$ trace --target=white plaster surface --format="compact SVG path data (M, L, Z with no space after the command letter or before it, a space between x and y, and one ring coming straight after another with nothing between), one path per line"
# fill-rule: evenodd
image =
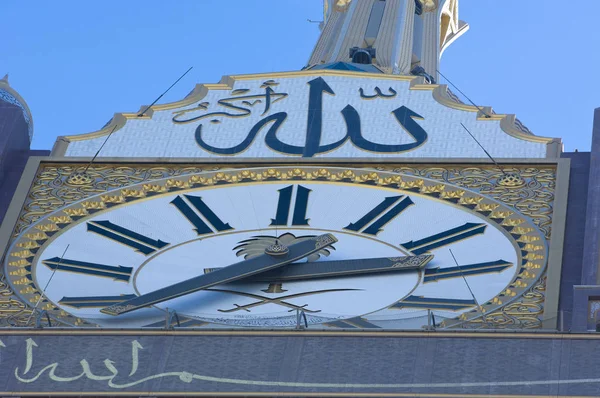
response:
M501 130L499 121L477 120L476 113L449 108L436 101L430 91L409 90L409 82L402 81L344 76L324 76L335 95L323 94L323 124L321 145L333 143L345 136L348 129L340 111L350 103L360 114L363 137L375 143L390 145L414 142L412 138L400 125L390 112L404 105L424 118L417 123L428 133L428 139L423 145L410 151L398 153L372 153L358 148L349 141L331 152L320 154L314 157L348 158L357 157L390 158L482 158L487 156L462 127L462 122L493 157L501 158L546 158L546 144L518 139ZM272 88L278 93L288 93L287 97L273 104L264 116L264 102L253 106L251 115L239 118L216 116L185 124L173 123L172 118L177 111L195 108L201 102L209 102L208 110L189 112L185 116L199 116L206 113L229 111L216 102L222 98L231 98L232 90L251 89L247 94L264 94L265 89L260 87L266 79L237 81L231 90L211 90L206 97L187 107L176 110L155 111L151 120L128 120L124 127L114 132L100 153L99 157L161 157L226 158L230 157L204 151L195 140L196 127L202 122L205 142L219 148L233 147L243 141L253 126L264 118L279 112L285 112L289 115L276 136L287 144L304 145L306 139L309 91L308 82L317 76L275 78L279 85ZM248 149L236 156L250 158L287 158L291 156L273 151L264 142L269 123L258 135ZM105 136L92 139L70 142L65 156L93 156L105 140ZM390 87L398 93L394 98L361 99L358 89L363 88L366 94L373 94L376 86L386 95ZM218 125L210 120L220 120Z

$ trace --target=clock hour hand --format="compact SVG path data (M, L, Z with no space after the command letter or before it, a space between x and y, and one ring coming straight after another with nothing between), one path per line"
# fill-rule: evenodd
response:
M373 258L344 260L320 261L301 263L293 263L283 267L268 271L239 280L238 282L278 282L336 277L352 276L388 272L398 272L422 269L433 259L433 255L420 255L416 256L411 256L391 258ZM214 272L222 268L205 268L205 273Z
M103 308L100 312L111 315L119 315L182 296L217 285L231 282L277 268L302 259L338 241L332 234L325 234L293 244L288 248L278 245L268 247L262 255L222 268L217 271L195 277L119 303Z

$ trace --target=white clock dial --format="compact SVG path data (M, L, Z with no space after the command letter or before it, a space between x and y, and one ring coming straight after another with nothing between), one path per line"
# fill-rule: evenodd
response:
M514 281L523 262L521 250L507 229L464 206L416 192L361 184L312 181L265 181L254 183L240 183L168 192L102 210L77 220L49 240L36 255L33 265L34 284L45 288L45 296L63 310L77 317L102 326L139 327L160 323L164 319L166 310L176 311L179 317L214 324L251 327L290 327L296 324L296 311L304 311L309 323L326 326L343 319L368 319L372 322L394 321L396 326L421 327L412 320L431 309L442 318L454 318L496 298ZM116 316L100 313L101 309L253 257L264 252L264 248L276 242L287 245L325 233L332 233L339 241L304 259L319 265L318 273L324 273L331 262L380 258L404 258L412 256L434 256L425 268L383 273L371 272L292 280L263 280L247 278L159 302L152 306ZM300 267L293 264L284 267Z

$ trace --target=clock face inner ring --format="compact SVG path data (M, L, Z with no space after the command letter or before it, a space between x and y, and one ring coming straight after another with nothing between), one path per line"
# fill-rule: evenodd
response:
M231 323L251 325L259 321L271 323L285 322L296 316L296 310L304 311L312 322L348 318L374 312L393 304L411 293L419 284L422 275L417 269L411 271L294 281L239 281L220 285L205 291L198 291L156 306L161 309L176 308L178 314L219 323ZM288 228L284 231L273 229L253 231L241 231L193 240L164 251L149 259L138 269L133 279L134 288L139 296L207 272L211 269L225 267L232 263L222 254L235 249L241 262L247 253L259 251L277 237L286 244L308 236L320 235L330 231L302 228ZM377 253L379 257L401 257L406 255L398 248L375 239L369 239L350 233L334 231L339 240L334 246L335 250L318 252L311 260L326 260L329 255L336 257L336 252L343 253L346 260L368 258L370 253Z

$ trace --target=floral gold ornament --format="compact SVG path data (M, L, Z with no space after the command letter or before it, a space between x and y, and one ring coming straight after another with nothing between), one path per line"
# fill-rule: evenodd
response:
M87 173L83 172L73 172L75 173L71 174L67 180L67 183L73 185L86 185L91 183L92 179Z
M510 188L516 187L523 186L521 185L525 184L525 180L519 175L515 173L507 173L498 179L498 185L506 187L512 187Z
M265 252L278 252L284 255L287 251L274 248L273 246L280 246L287 247L293 244L313 238L313 235L297 236L291 233L285 233L277 236L267 236L263 235L254 237L250 239L240 242L240 244L233 248L237 256L247 259L255 257ZM316 261L323 256L327 258L330 254L329 248L323 248L323 249L306 257L307 261L310 262Z

